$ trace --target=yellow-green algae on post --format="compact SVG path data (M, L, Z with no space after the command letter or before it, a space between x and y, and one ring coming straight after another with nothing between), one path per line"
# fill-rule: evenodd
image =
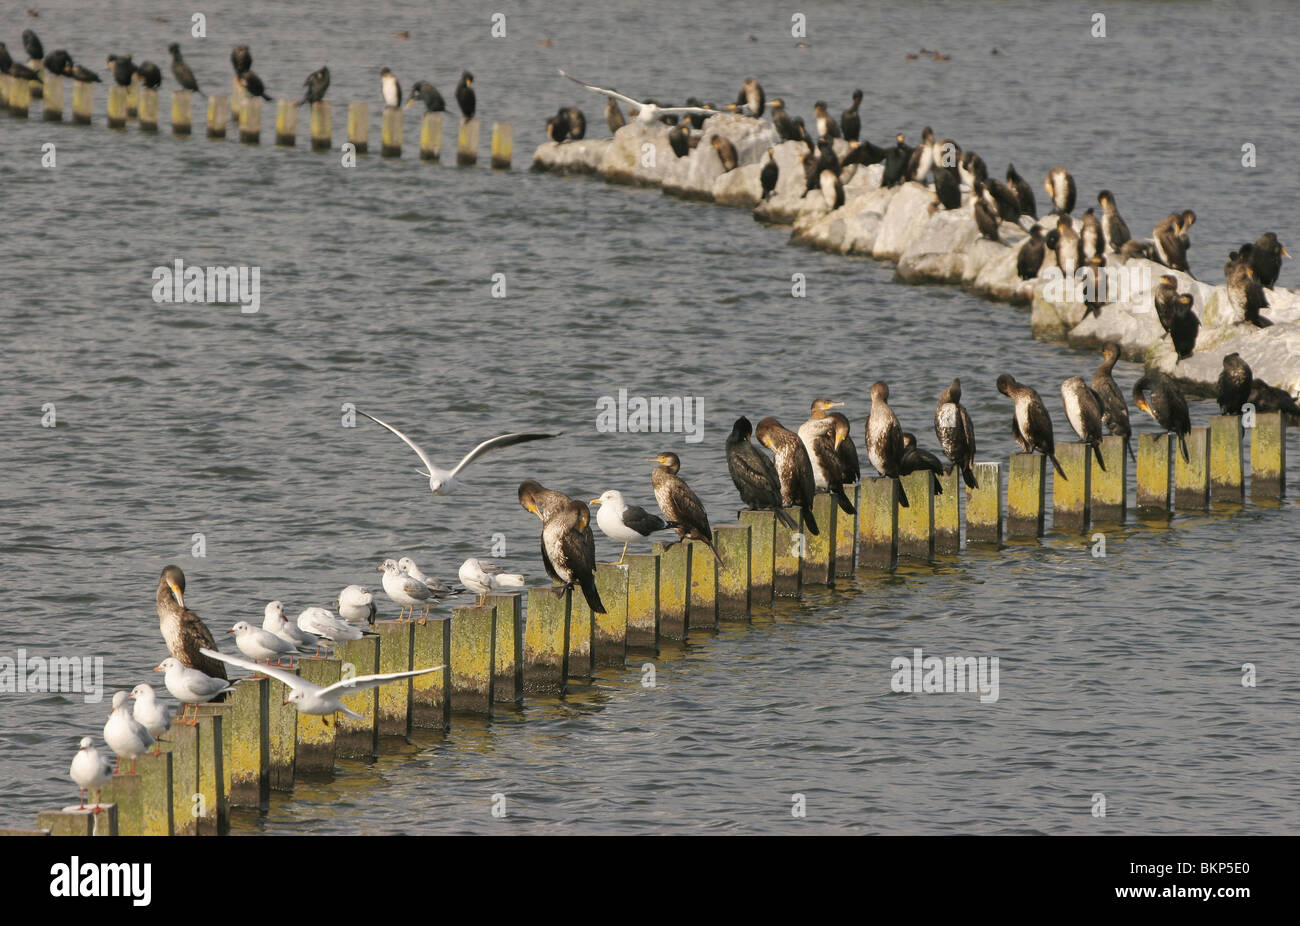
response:
M693 540L685 542L691 559L690 570L690 593L688 601L688 630L717 630L717 559L707 545L700 541Z
M72 123L80 125L90 125L94 108L93 95L93 83L78 81L73 82L73 116ZM23 97L23 113L27 112L25 99L26 87L24 82Z
M238 117L240 142L246 144L260 144L262 99L258 97L246 100L239 113Z
M228 99L223 96L213 96L208 98L206 125L206 134L208 138L225 138L230 117Z
M192 100L190 91L184 90L173 91L171 98L171 125L173 136L187 136L191 134L192 128ZM74 107L76 99L76 87L81 84L74 84Z
M198 790L203 799L197 803L195 810L199 835L220 835L227 826L229 818L225 787L224 714L228 706L223 703L207 703L198 706Z
M63 77L46 73L44 79L42 115L43 121L54 122L61 122L63 113L65 96Z
M378 690L371 688L350 693L341 698L341 703L361 717L353 718L341 713L337 714L336 751L339 758L370 758L378 754ZM341 664L342 679L378 673L379 653L377 636L365 636L360 639L341 643L334 651Z
M567 669L569 645L568 634L572 595L571 589L558 596L549 588L529 588L525 624L524 647L524 687L527 694L559 695L563 693Z
M759 607L766 608L773 602L774 552L776 515L773 511L744 509L738 513L741 524L750 528L750 558L749 569L750 575L749 604L750 612Z
M269 789L269 679L263 678L242 678L234 685L234 691L227 695L229 710L226 716L231 744L231 785L229 799L234 806L259 807L266 799Z
M856 560L858 529L858 513L849 514L840 510L837 515L835 530L835 576L840 577L852 576L856 565ZM857 484L843 486L846 497L851 501L856 509L859 495L859 489Z
M356 153L361 154L368 153L369 107L366 102L349 102L347 116L347 134L348 140L354 147Z
M801 582L803 586L814 585L830 586L834 584L835 558L835 539L839 509L835 498L829 492L815 494L812 508L814 518L819 528L819 533L815 535L805 529L804 555L801 564Z
M960 501L963 485L959 471L954 467L944 474L936 476L943 491L934 495L933 502L933 549L935 553L955 553L960 551L961 509Z
M1172 495L1171 489L1170 454L1174 439L1173 435L1163 432L1157 434L1145 433L1138 435L1137 481L1137 508L1142 509L1155 509L1168 511Z
M438 161L440 157L443 135L443 114L439 112L424 113L421 123L420 142L420 159Z
M464 712L491 715L493 698L496 608L492 606L466 606L452 609L451 662L451 702L453 712Z
M127 123L126 88L118 85L111 85L108 90L106 117L107 126L111 129L124 129Z
M1283 413L1279 412L1256 413L1255 425L1251 432L1251 496L1259 498L1279 498L1285 496L1286 446L1286 420Z
M722 565L717 568L717 615L719 620L746 620L749 614L750 574L750 542L751 532L750 525L720 525L714 528L714 541L722 558Z
M887 477L869 477L861 483L857 504L859 534L858 567L894 569L897 561L898 515L898 484L895 479Z
M1053 469L1053 526L1055 530L1082 532L1087 526L1090 518L1092 447L1087 444L1075 441L1056 443L1057 460L1065 474L1064 478Z
M449 728L450 718L450 666L451 624L449 620L430 620L423 624L416 622L414 628L413 661L416 668L444 667L437 671L416 676L412 680L412 723L414 727L444 731Z
M1127 508L1127 477L1129 461L1126 438L1116 435L1103 437L1100 457L1106 468L1102 469L1098 462L1098 454L1094 453L1090 468L1090 515L1092 523L1107 522L1123 522Z
M495 122L492 127L491 150L491 166L495 169L510 169L511 165L513 145L513 128L511 123Z
M1184 461L1180 449L1175 455L1175 509L1203 509L1209 506L1209 466L1210 452L1208 427L1199 426L1191 428L1185 439L1188 452L1188 460Z
M802 588L802 560L806 552L807 540L801 509L792 507L783 509L796 526L792 528L777 519L774 529L774 565L773 588L775 597L800 597Z
M659 613L659 581L660 559L658 555L652 554L628 554L625 558L628 574L627 615L627 645L629 649L657 652Z
M1241 416L1237 415L1221 416L1209 418L1210 444L1210 478L1211 494L1214 499L1241 502L1244 498L1244 461Z
M78 836L89 837L94 835L94 815L88 812L76 810L63 810L59 811L40 811L37 816L37 829L47 830L51 836Z
M569 643L567 679L588 679L592 674L592 642L594 631L594 616L579 586L575 585L572 590L569 617L568 639Z
M197 728L174 718L171 726L165 735L164 747L172 753L173 831L175 835L197 835L197 820L195 814L196 796L199 792L198 747L199 738Z
M140 130L144 132L156 132L158 128L158 94L156 89L142 88L140 92L138 121Z
M465 166L477 164L479 143L480 121L475 118L466 120L462 119L459 127L458 138L457 161L458 165Z
M276 134L275 143L279 146L292 147L296 145L297 106L292 100L281 98L277 103L275 130Z
M1002 540L1002 525L1001 464L997 462L977 462L973 469L977 487L966 489L966 543L985 543L1000 544Z
M328 151L332 146L332 120L330 104L325 101L318 101L311 104L309 123L310 145L312 151Z
M597 666L621 666L624 662L627 644L628 624L628 566L616 563L598 563L596 569L596 587L607 612L594 614L593 655Z
M659 556L659 636L664 639L681 641L687 639L687 617L690 587L692 562L687 544L679 542L656 542L651 549Z
M380 620L375 622L372 629L379 634L379 673L403 672L413 670L414 629L415 621ZM379 735L408 737L412 731L410 717L413 684L411 679L407 677L378 687L378 713Z
M496 607L496 635L494 669L494 702L499 703L522 703L522 646L523 634L522 611L522 593L493 593L485 596L485 604ZM417 662L415 668L424 667Z
M107 805L114 805L116 809L114 827L115 835L137 836L146 835L143 831L143 806L144 784L139 773L139 760L137 760L137 774L114 775L111 781L102 788L99 797L99 803Z
M1016 453L1011 456L1010 462L1006 504L1007 520L1006 532L1008 537L1041 537L1044 530L1045 489L1045 468L1048 461L1044 455L1033 453Z
M146 755L137 760L137 773L141 781L141 835L152 836L167 836L173 834L175 806L173 793L172 754L162 750L158 755Z
M933 472L922 470L900 477L900 490L908 497L909 507L898 507L898 554L902 556L930 559L933 555L934 513Z
M381 157L400 157L403 143L403 124L402 112L400 108L391 107L384 110L381 119Z

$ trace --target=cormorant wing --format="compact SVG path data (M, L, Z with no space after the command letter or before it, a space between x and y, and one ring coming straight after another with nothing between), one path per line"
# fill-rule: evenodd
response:
M975 436L973 425L967 410L964 405L958 405L960 425L965 436L968 448L968 456L971 461L974 461L976 450Z
M561 75L579 84L589 90L611 97L618 99L642 109L644 108L646 104L621 94L616 91L587 84L570 75L562 69L558 69Z
M733 470L733 481L739 476L741 480L751 485L759 485L765 487L779 497L780 489L779 479L773 461L747 441L737 447L737 452L730 455L729 460Z
M206 646L216 650L216 643L209 630L196 613L186 607L181 611L180 620L182 635L192 634Z
M471 462L480 456L492 450L530 441L558 437L559 434L532 432L523 432L502 435L492 438L481 443L468 453L450 473L453 478Z
M218 651L204 647L199 650L204 655L217 660L244 668L251 671L273 677L294 689L301 689L310 692L319 690L319 686L286 669L270 665L264 665L239 657L224 654Z
M392 673L364 675L338 681L320 690L319 694L324 695L341 690L350 692L374 688L391 681L399 679L428 673L442 669L445 664L429 668Z
M424 451L409 438L395 427L358 409L358 413L380 425L393 433L401 439L418 454L430 474L437 468ZM462 461L462 467L465 461Z

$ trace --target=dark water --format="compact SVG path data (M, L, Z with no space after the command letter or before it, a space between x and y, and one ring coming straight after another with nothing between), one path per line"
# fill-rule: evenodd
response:
M188 601L218 632L281 597L291 612L331 601L345 583L376 583L375 562L403 552L443 578L504 533L509 565L538 578L537 521L517 507L514 485L527 476L576 494L616 488L649 505L648 454L672 449L717 522L736 507L721 445L737 413L798 423L817 394L846 400L859 437L871 381L887 379L899 417L931 447L933 401L952 376L961 376L985 460L1008 456L1010 407L992 386L1004 370L1041 390L1062 434L1059 382L1094 369L1096 357L1029 340L1027 314L947 289L896 286L887 266L796 249L741 211L677 202L659 194L525 172L545 115L561 104L583 104L594 134L604 134L600 105L554 75L556 65L634 94L728 100L748 73L806 117L821 96L838 112L856 85L867 90L864 129L876 141L929 124L980 152L997 173L1009 157L1032 183L1057 162L1073 170L1083 203L1107 185L1136 234L1173 209L1195 208L1192 270L1216 281L1227 249L1270 229L1293 241L1296 182L1285 158L1297 142L1288 72L1300 45L1285 4L1109 3L1106 39L1089 38L1090 4L818 5L804 50L790 39L787 4L581 4L559 11L503 3L508 37L494 40L482 5L352 4L343 9L209 4L206 41L182 38L191 7L142 5L54 4L2 27L11 51L26 26L94 67L112 50L166 63L165 43L179 37L202 86L226 92L229 46L245 40L272 95L296 91L309 70L330 64L333 101L378 97L377 68L434 81L448 98L463 66L474 71L482 118L516 123L516 171L505 173L366 158L349 171L334 156L208 141L124 133L0 120L0 173L11 238L1 269L2 486L0 654L102 655L108 693L146 679L163 654L151 597L160 566L178 561L189 576ZM489 725L471 721L372 764L343 762L334 780L275 797L269 816L239 818L239 832L1288 832L1296 827L1295 502L1137 522L1109 531L1105 560L1067 535L873 575L660 656L653 690L635 662L565 701L538 701ZM80 735L98 736L108 707L62 695L0 694L0 821L21 824L76 795L65 774ZM346 401L403 425L447 464L483 436L524 426L563 429L566 436L487 459L451 498L431 498L408 450L374 426L340 427ZM150 271L180 258L191 264L249 264L261 268L261 312L243 316L235 306L154 304ZM1001 696L892 694L890 661L918 647L928 654L999 657ZM618 392L703 397L705 437L596 433L595 401ZM904 59L919 47L941 49L951 61ZM790 298L793 272L808 275L809 298ZM58 169L38 166L44 142L57 143ZM1239 166L1244 142L1259 149L1256 169ZM807 796L808 818L791 818L793 793ZM59 427L40 427L43 404L55 403ZM1245 662L1258 665L1258 688L1241 687ZM490 298L494 273L506 274L507 298ZM206 535L207 557L190 557L192 534ZM490 815L496 793L506 794L508 818ZM1123 363L1116 375L1127 390L1138 368ZM1106 795L1107 817L1091 815L1096 792Z

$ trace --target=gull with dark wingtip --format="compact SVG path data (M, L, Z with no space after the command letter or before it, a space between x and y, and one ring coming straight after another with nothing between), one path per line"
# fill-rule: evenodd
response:
M643 507L627 504L619 490L607 490L598 498L591 500L588 504L600 506L596 521L602 532L612 540L623 543L623 549L618 562L624 562L629 544L634 541L650 539L650 535L658 531L675 528L676 525L648 512Z

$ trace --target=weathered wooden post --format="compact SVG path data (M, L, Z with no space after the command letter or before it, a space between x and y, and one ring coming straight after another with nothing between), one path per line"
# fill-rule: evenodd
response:
M156 755L146 755L137 760L137 773L141 783L141 826L140 835L151 836L169 836L173 834L175 805L172 789L173 775L172 770L173 756L171 752L163 751Z
M513 129L511 123L495 122L492 127L491 150L491 166L495 169L510 169L511 165L513 142Z
M229 109L229 99L223 96L213 96L208 98L206 122L206 134L209 139L226 138L227 126L230 120Z
M138 771L137 759L137 774L114 775L111 781L102 788L99 798L100 805L109 805L115 808L115 817L112 835L138 836L145 835L143 831L143 804L144 786ZM97 819L97 823L103 822Z
M1105 466L1104 471L1098 461L1098 454L1093 455L1090 470L1090 516L1093 523L1104 522L1123 522L1127 509L1127 469L1129 461L1127 449L1127 441L1123 436L1112 435L1103 437L1100 456Z
M38 76L35 80L28 82L29 86L29 99L43 99L44 91L44 79L45 73L43 61L29 58L27 61L27 67L36 72Z
M859 544L858 557L859 566L892 570L896 567L898 550L898 482L891 477L869 477L861 482L857 504L859 532Z
M1064 478L1053 470L1053 526L1056 530L1082 532L1090 522L1090 514L1092 450L1091 446L1081 442L1059 442L1056 446L1057 460L1064 473Z
M897 511L898 527L898 555L928 559L933 559L934 509L933 472L922 470L900 477L900 488L909 500L909 506L905 508L900 506Z
M935 553L947 554L960 552L961 544L961 506L960 502L963 484L959 471L954 467L945 474L936 476L942 489L942 493L936 493L933 499L933 516L934 520L933 547Z
M815 494L812 509L820 532L815 535L804 529L804 554L801 565L801 582L803 586L816 585L833 586L835 569L835 551L838 505L834 497L827 492Z
M10 115L26 120L29 116L30 98L30 82L15 78L10 81L8 94Z
M775 597L800 597L802 589L802 559L806 553L807 535L804 529L802 511L798 508L787 508L783 511L797 527L792 529L778 519L774 527L774 565L773 588Z
M378 633L379 673L388 673L409 671L418 667L413 664L415 621L379 620L371 628ZM378 688L378 715L379 735L409 737L412 730L411 713L413 682L409 678L388 683Z
M337 728L336 717L316 717L308 715L301 715L297 718L294 769L295 777L313 774L332 773L335 762ZM326 688L341 679L341 662L332 658L300 657L298 661L299 675L306 680Z
M572 592L567 590L562 596L556 596L550 588L535 587L529 589L525 626L524 649L524 689L528 694L560 695L564 693L569 647L568 632Z
M319 101L311 104L310 117L310 145L312 151L328 151L332 146L332 129L330 104L325 101Z
M714 528L714 542L722 558L722 565L717 567L717 616L719 620L746 620L749 616L749 599L751 583L750 571L751 555L750 543L751 529L749 525L720 525Z
M219 835L228 827L229 815L225 786L225 756L223 715L229 707L225 704L206 703L198 706L198 793L202 795L202 800L195 803L195 811L199 835Z
M138 117L140 90L140 85L133 80L126 89L126 113L129 119L134 119Z
M139 127L141 131L151 133L158 131L158 95L156 89L142 88L139 93Z
M628 624L629 570L627 565L614 563L598 563L596 570L596 583L597 589L607 613L594 615L593 657L597 666L623 666L627 646Z
M73 81L73 116L72 123L80 125L87 125L91 124L94 105L93 100L93 83L78 81ZM26 82L20 82L25 89Z
M357 154L368 154L369 107L367 102L350 102L348 106L348 117L347 128L348 140L354 147Z
M463 119L460 123L458 137L457 163L461 166L471 166L477 163L478 154L480 121L476 118L467 120Z
M568 641L569 645L566 680L589 679L592 674L592 643L595 622L593 613L580 589L575 586L571 599L569 615Z
M1241 503L1244 498L1244 464L1241 416L1236 415L1210 417L1210 477L1212 498Z
M62 122L65 96L63 77L56 75L46 74L43 91L43 120L49 122Z
M1045 487L1045 467L1048 459L1043 455L1031 453L1019 453L1011 455L1007 495L1007 522L1006 533L1008 537L1041 537L1044 531Z
M858 525L858 513L849 514L842 511L837 512L835 531L834 551L835 561L834 573L836 577L847 577L853 575L856 564ZM845 494L856 508L859 495L858 484L843 485Z
M260 144L260 128L262 105L262 98L251 98L245 100L239 112L239 136L241 143L250 144Z
M496 635L494 665L494 699L496 703L521 704L523 699L522 672L522 650L523 630L521 600L521 593L495 593L485 596L485 604L496 608ZM415 668L423 667L417 663Z
M1180 450L1175 455L1175 505L1177 509L1208 508L1210 479L1209 470L1210 448L1208 427L1192 427L1186 437L1189 459L1184 461Z
M125 129L128 120L126 105L126 88L115 84L108 88L106 121L109 129Z
M337 755L342 758L370 758L378 754L378 689L373 688L347 694L341 700L344 705L361 716L358 720L338 713L335 737ZM335 655L341 663L342 677L376 674L379 670L379 650L377 637L367 636L357 640L344 642L336 648Z
M422 117L420 139L420 160L439 161L443 135L443 114L439 112L428 112Z
M231 742L231 787L229 799L234 806L259 807L266 800L269 789L269 716L269 680L265 678L244 678L237 682L233 693L228 695L230 708L226 716Z
M682 545L687 547L690 558L690 588L688 602L688 623L690 631L714 631L717 626L717 590L718 566L716 558L707 545L699 541L689 541Z
M277 100L275 131L275 145L285 147L294 147L296 143L297 106L292 100L282 99Z
M66 809L58 811L40 811L37 816L37 829L48 831L51 836L79 836L88 837L96 835L96 815L79 809ZM104 826L109 829L116 829L116 809L107 804L104 809L104 813L113 813L113 820L105 822Z
M1256 413L1255 425L1251 432L1251 494L1253 498L1279 498L1285 496L1286 448L1286 420L1284 414L1280 412Z
M627 645L629 650L658 653L659 614L659 580L660 558L654 554L629 554L624 560L628 570L627 618Z
M665 542L655 542L651 549L659 558L659 638L679 641L687 639L688 631L687 622L692 560L686 543L675 542L670 545Z
M1168 512L1172 495L1170 465L1170 452L1173 435L1166 433L1143 433L1138 436L1137 483L1137 508L1142 509L1156 509Z
M191 134L192 118L192 107L190 91L181 90L173 92L171 99L171 119L172 135L177 136L187 136Z
M229 97L231 118L242 124L244 108L254 99L260 101L261 97L251 97L241 83L237 75L232 75L231 86Z
M1002 539L1002 500L1000 478L1001 466L999 462L975 463L973 470L976 482L976 488L967 488L966 507L966 543L989 543L1001 545Z
M173 834L178 835L197 836L196 798L199 794L198 746L199 738L196 726L180 723L174 719L170 728L165 735L165 746L172 754L171 777L171 788L173 800Z
M750 529L750 561L749 565L750 581L748 604L751 612L757 608L766 608L771 606L773 599L774 550L776 515L772 511L744 509L738 512L739 521Z
M451 624L449 620L433 620L422 624L416 623L414 628L413 661L416 668L443 666L442 670L412 677L412 722L414 727L448 730L450 721L450 668Z
M401 109L396 107L389 107L384 110L381 119L381 157L400 157L403 143L403 134L404 126Z
M453 712L461 712L491 715L493 711L493 696L496 628L496 608L492 606L468 606L453 608L452 613L451 650L450 654L451 674L451 702Z

